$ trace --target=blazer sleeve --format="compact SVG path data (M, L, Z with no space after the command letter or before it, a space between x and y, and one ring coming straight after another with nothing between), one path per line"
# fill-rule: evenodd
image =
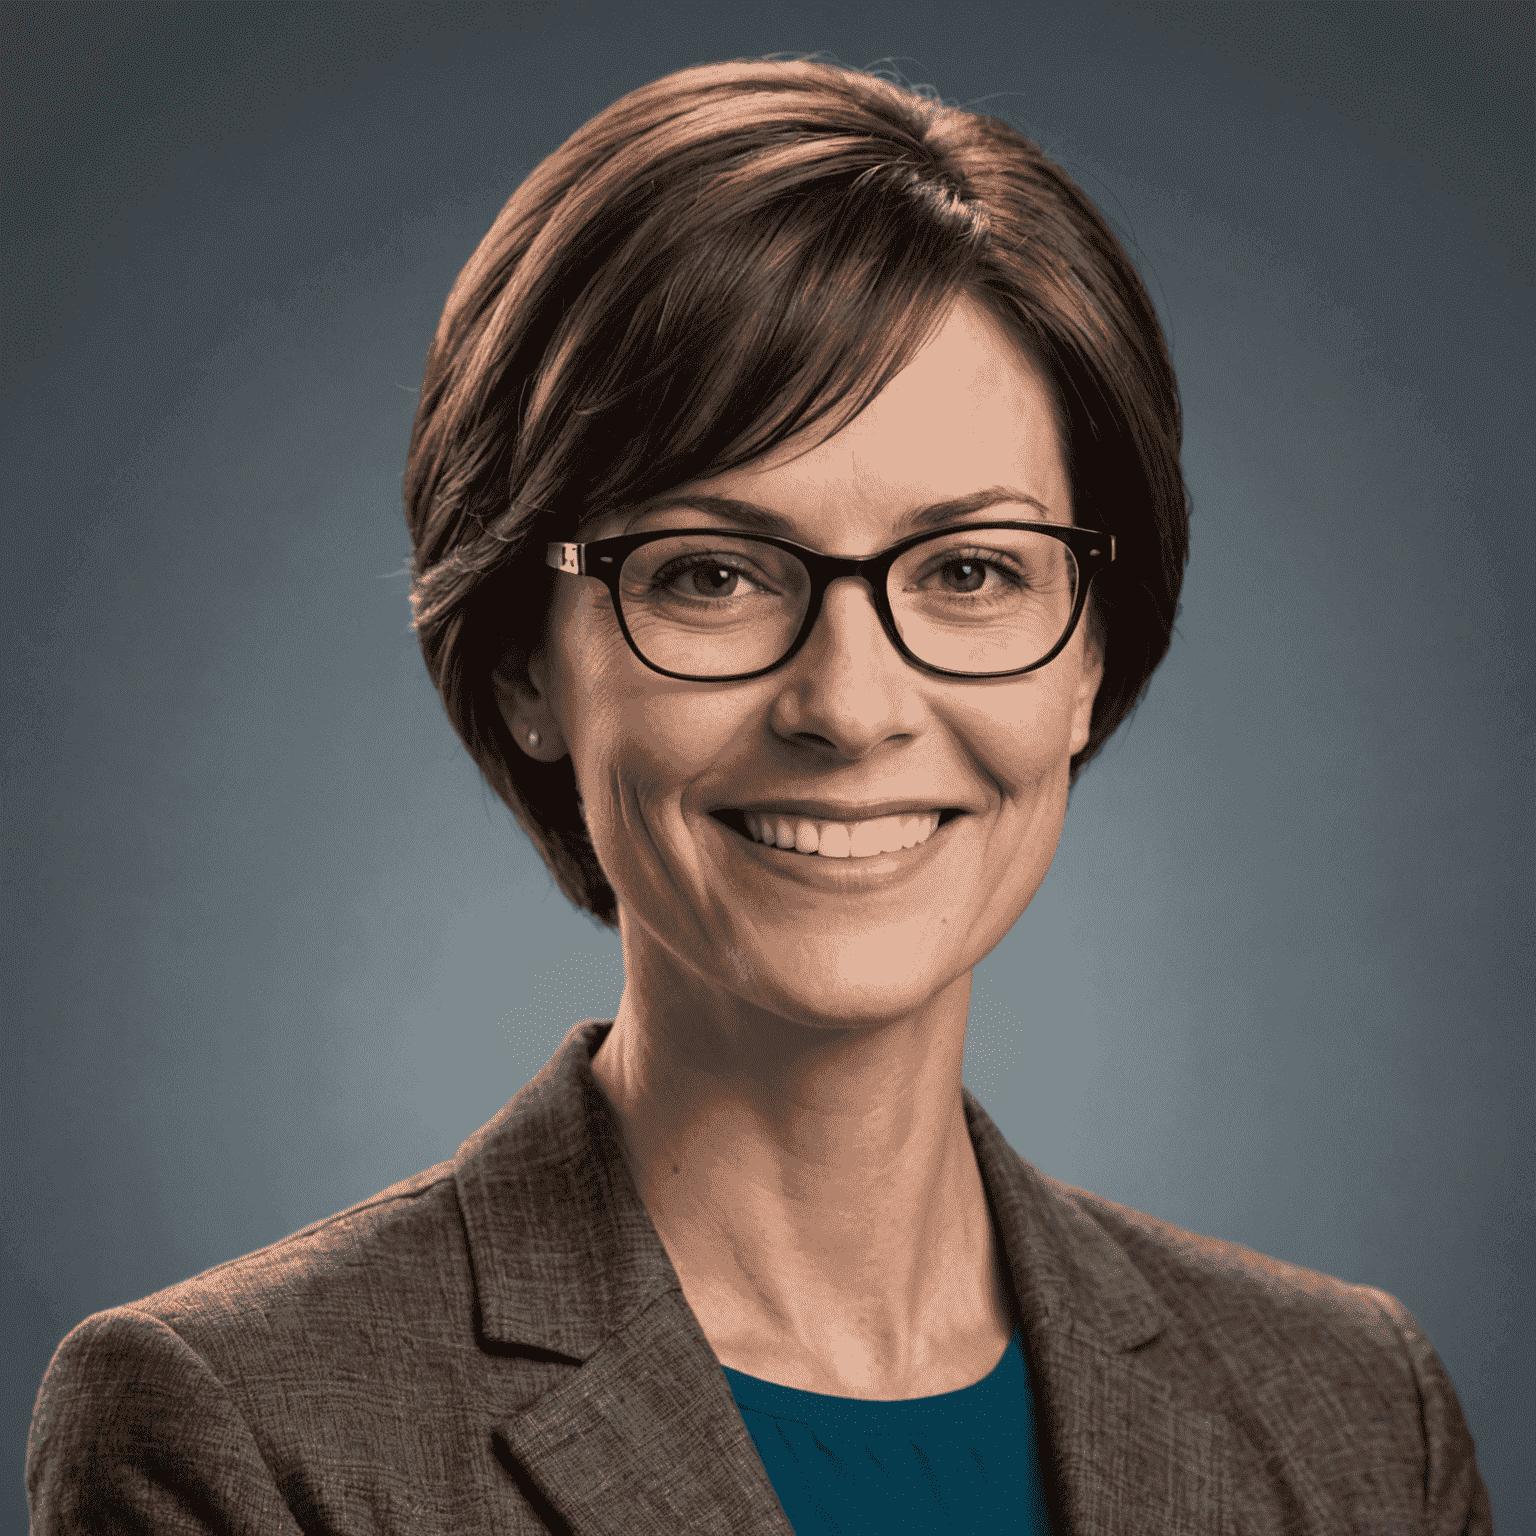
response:
M166 1536L201 1536L215 1531L233 1536L302 1536L245 1419L205 1360L170 1327L146 1312L123 1306L85 1319L60 1344L42 1382L31 1423L26 1469L32 1536L75 1536L79 1533L162 1533Z
M1492 1536L1493 1529L1490 1498L1475 1461L1474 1443L1452 1382L1431 1342L1410 1311L1396 1297L1373 1287L1363 1287L1389 1317L1406 1356L1418 1391L1424 1444L1424 1536Z

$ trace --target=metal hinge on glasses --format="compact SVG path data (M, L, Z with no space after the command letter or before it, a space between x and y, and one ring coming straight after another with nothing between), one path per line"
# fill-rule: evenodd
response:
M578 575L582 574L579 557L579 545L575 543L550 544L546 556L546 565L556 569Z

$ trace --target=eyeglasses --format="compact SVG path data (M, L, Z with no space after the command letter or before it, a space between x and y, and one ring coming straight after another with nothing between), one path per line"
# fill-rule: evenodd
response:
M1081 617L1093 577L1114 559L1115 538L1095 530L1038 522L965 523L908 538L864 559L832 557L787 540L711 528L670 529L587 542L547 544L545 563L559 571L602 580L613 597L620 629L635 655L650 669L670 678L694 681L735 681L759 677L787 663L808 640L830 582L851 577L865 582L889 641L909 663L931 674L973 678L1015 676L1044 666L1064 648Z

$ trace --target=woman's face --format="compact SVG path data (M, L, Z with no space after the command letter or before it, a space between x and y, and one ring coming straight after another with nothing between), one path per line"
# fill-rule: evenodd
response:
M1085 745L1102 665L1081 622L1067 647L1046 666L1018 677L965 681L921 673L892 648L861 581L832 584L812 634L792 661L766 677L723 683L673 681L644 667L622 638L607 590L597 579L557 577L544 646L527 667L534 686L503 685L502 703L517 742L537 728L546 760L570 752L595 851L617 897L627 958L643 945L651 961L790 1020L837 1027L908 1017L967 972L1001 940L1039 888L1058 843L1066 805L1070 757ZM1068 483L1048 389L1032 364L983 308L961 299L927 345L854 422L809 451L793 440L763 459L679 491L747 500L783 518L788 538L832 555L868 556L913 531L905 520L918 508L994 486L1016 492L961 520L1072 520ZM729 827L716 813L738 811L857 823L894 806L908 814L953 812L924 843L895 852L840 858L764 845ZM730 519L677 505L630 523L622 513L582 530L586 539L670 527L731 525Z

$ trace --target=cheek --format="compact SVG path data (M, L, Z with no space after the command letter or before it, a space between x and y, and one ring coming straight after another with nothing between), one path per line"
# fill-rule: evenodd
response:
M986 827L976 863L982 872L970 897L978 909L973 936L980 956L1000 941L1035 896L1056 854L1065 818L1070 767L1071 700L1065 687L1027 687L1028 678L998 688L994 696L983 699L961 719L951 715L952 729L971 751L977 774L987 782L998 799L997 810Z
M1032 802L1058 775L1064 780L1069 769L1073 698L1064 678L1035 674L962 696L946 712L956 737L972 751L979 769L995 784L1005 802Z
M750 712L739 690L714 689L668 679L644 667L600 613L572 626L563 650L561 718L591 833L601 852L605 836L618 822L629 838L635 830L627 826L638 808L650 837L667 836L667 827L678 822L678 802L682 792L740 741Z

